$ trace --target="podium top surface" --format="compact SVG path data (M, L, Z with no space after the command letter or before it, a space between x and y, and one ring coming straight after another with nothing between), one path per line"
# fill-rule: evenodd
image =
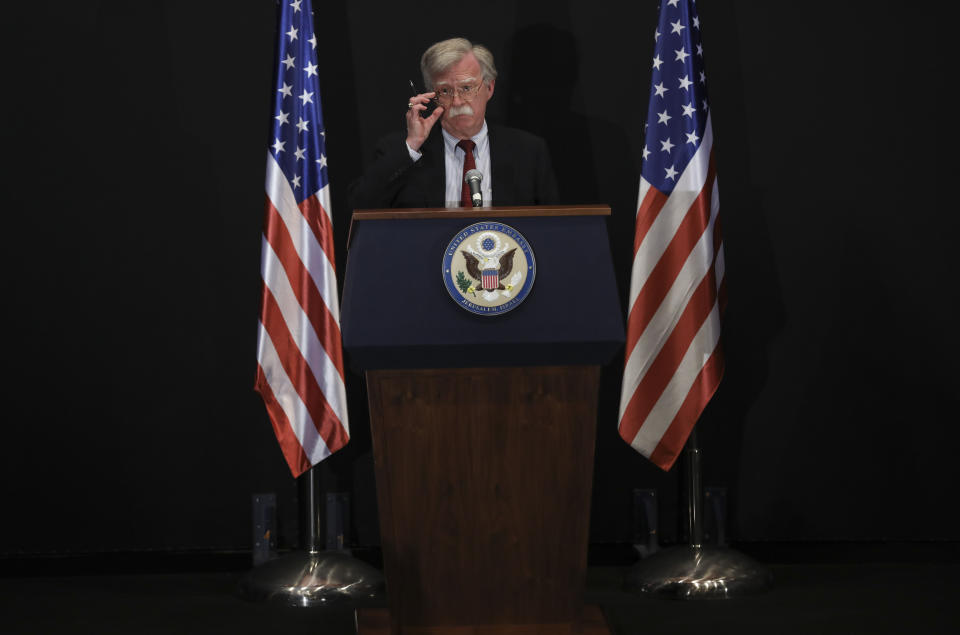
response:
M530 206L459 208L397 208L362 210L355 210L352 215L346 245L350 248L356 223L368 220L436 219L451 218L473 219L494 218L507 218L563 216L608 216L612 213L608 205L553 205L551 206Z

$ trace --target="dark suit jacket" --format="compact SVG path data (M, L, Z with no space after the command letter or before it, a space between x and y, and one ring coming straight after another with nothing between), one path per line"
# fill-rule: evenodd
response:
M374 161L351 188L351 202L353 209L445 207L445 172L443 139L440 130L434 129L421 149L422 157L416 162L411 160L405 142L405 135L401 133L386 136L377 144ZM492 179L493 205L500 206L557 204L559 198L557 185L546 143L541 138L524 131L488 123L492 174L484 177Z

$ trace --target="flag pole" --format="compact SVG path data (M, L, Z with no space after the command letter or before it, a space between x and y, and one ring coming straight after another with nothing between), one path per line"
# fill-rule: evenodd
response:
M697 440L697 432L695 427L690 434L686 446L686 484L685 495L687 515L688 544L692 547L701 547L704 541L702 484L701 475L701 453Z
M302 549L259 565L246 574L239 583L239 594L249 601L267 601L295 607L323 607L340 611L369 606L382 606L385 602L385 581L381 571L343 551L325 550L324 527L324 507L320 505L319 464L312 467L300 477L305 493L303 504L305 531Z
M684 453L684 495L688 544L663 549L642 560L628 570L624 580L625 589L641 594L674 599L726 599L751 595L768 590L772 583L772 574L766 566L734 549L704 544L702 479L701 474L701 453L694 428L686 443Z

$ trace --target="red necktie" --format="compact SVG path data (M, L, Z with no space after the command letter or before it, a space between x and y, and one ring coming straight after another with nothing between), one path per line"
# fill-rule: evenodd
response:
M465 139L458 142L457 147L462 148L465 154L463 170L463 176L461 179L461 205L464 207L472 207L472 200L470 188L464 179L465 176L468 171L476 168L473 150L475 143L469 139Z

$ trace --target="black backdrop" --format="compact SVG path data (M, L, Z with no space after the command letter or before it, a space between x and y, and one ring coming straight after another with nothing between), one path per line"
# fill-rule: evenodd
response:
M296 542L296 491L253 385L264 170L271 105L275 2L52 2L23 9L8 6L4 80L6 368L1 457L4 507L0 554L242 549L251 546L251 493L278 493L282 545ZM699 426L706 485L727 487L732 537L741 540L957 540L960 534L947 512L956 478L957 339L953 331L957 286L949 272L958 223L942 192L951 184L940 164L946 133L922 114L937 89L937 60L915 18L855 4L761 3L704 0L699 4L716 141L729 296L724 335L728 369L720 390ZM488 2L468 9L346 0L315 4L340 272L349 217L345 193L381 134L401 125L408 78L418 79L418 53L437 39L462 34L493 49L501 75L488 117L542 134L550 145L566 202L611 204L611 242L624 297L657 1ZM632 489L658 489L664 541L676 539L678 472L662 473L620 441L615 432L620 364L605 369L597 444L591 543L627 543L633 538ZM372 464L361 377L350 375L352 443L322 465L324 488L352 491L355 545L378 543Z

